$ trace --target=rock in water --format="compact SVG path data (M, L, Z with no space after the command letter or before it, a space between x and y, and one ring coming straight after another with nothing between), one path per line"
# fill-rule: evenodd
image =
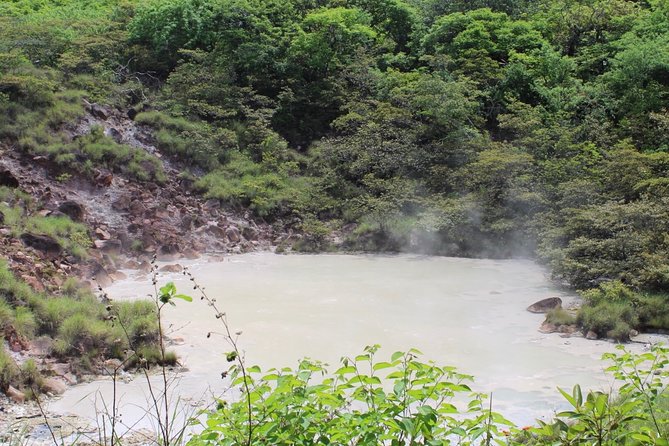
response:
M562 300L558 297L551 297L536 302L528 307L527 311L534 313L546 313L550 310L556 308L560 308L562 304Z

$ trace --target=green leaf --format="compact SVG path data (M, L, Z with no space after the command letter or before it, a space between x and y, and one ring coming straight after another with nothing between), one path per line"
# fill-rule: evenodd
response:
M384 369L392 367L394 365L388 362L380 362L375 364L374 363L373 370L375 371Z
M174 298L183 300L187 302L192 302L193 300L194 299L190 296L183 294L176 294L172 296Z

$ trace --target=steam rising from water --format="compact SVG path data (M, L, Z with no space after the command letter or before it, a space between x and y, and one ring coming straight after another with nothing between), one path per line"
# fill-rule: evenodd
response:
M327 361L333 370L342 356L357 355L367 345L378 343L383 346L378 358L383 361L394 351L416 347L425 354L424 359L458 367L460 371L476 376L475 390L494 393L495 408L518 423L531 423L535 417L548 417L563 406L556 387L571 388L574 384L609 389L610 382L603 373L604 363L599 359L602 353L614 350L611 343L541 334L537 330L544 316L529 313L524 309L534 301L559 294L546 279L544 270L530 261L463 259L421 256L350 256L344 255L282 256L271 254L251 254L231 257L222 262L190 264L190 269L228 317L233 330L243 330L240 343L245 352L247 364L260 364L263 368L293 366L304 356ZM207 400L226 389L219 373L228 366L223 356L227 348L219 337L206 338L207 332L222 330L210 308L197 299L192 303L180 303L166 312L166 319L177 331L170 336L183 338L184 343L174 347L189 370L180 379L176 393L188 397L205 395ZM84 402L102 385L92 383L72 389L50 409L62 412L74 411L86 415L93 412ZM149 280L119 282L108 290L113 299L145 296L151 289ZM141 378L137 378L123 391L125 403L145 405ZM191 285L182 275L172 274L160 279L175 281L180 292L189 292Z

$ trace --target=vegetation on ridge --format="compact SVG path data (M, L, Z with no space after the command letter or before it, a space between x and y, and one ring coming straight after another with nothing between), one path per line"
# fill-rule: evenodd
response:
M632 328L669 329L669 111L669 3L665 0L539 0L438 1L434 0L77 0L49 1L13 0L0 4L0 145L48 164L54 178L72 172L92 177L107 169L147 183L165 181L160 161L143 150L116 143L102 128L83 121L86 102L111 104L152 131L158 148L178 161L203 196L221 200L226 206L250 210L256 217L289 225L306 234L298 246L306 250L328 249L329 232L346 228L344 248L383 251L407 250L458 256L535 256L549 265L556 280L585 292L586 305L576 321L601 336L625 339ZM84 256L80 227L60 218L20 223L44 225L40 230L71 241L71 254ZM17 208L2 204L9 225L15 225Z

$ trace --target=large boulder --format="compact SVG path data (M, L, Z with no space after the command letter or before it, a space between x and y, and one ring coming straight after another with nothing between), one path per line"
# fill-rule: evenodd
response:
M26 246L31 247L46 254L54 255L58 255L62 252L62 248L58 241L50 236L28 233L23 233L20 237L21 240Z
M550 297L536 302L528 307L527 311L534 313L546 313L552 309L557 308L561 308L562 304L562 300L558 297Z
M241 240L241 236L240 232L238 228L234 226L231 226L226 229L225 233L227 237L230 242L235 243L239 242Z
M59 204L58 211L68 216L72 220L78 222L83 221L85 213L84 206L74 201L69 200Z
M15 188L19 187L19 182L17 178L10 171L6 169L0 169L0 186L7 186L5 187Z

